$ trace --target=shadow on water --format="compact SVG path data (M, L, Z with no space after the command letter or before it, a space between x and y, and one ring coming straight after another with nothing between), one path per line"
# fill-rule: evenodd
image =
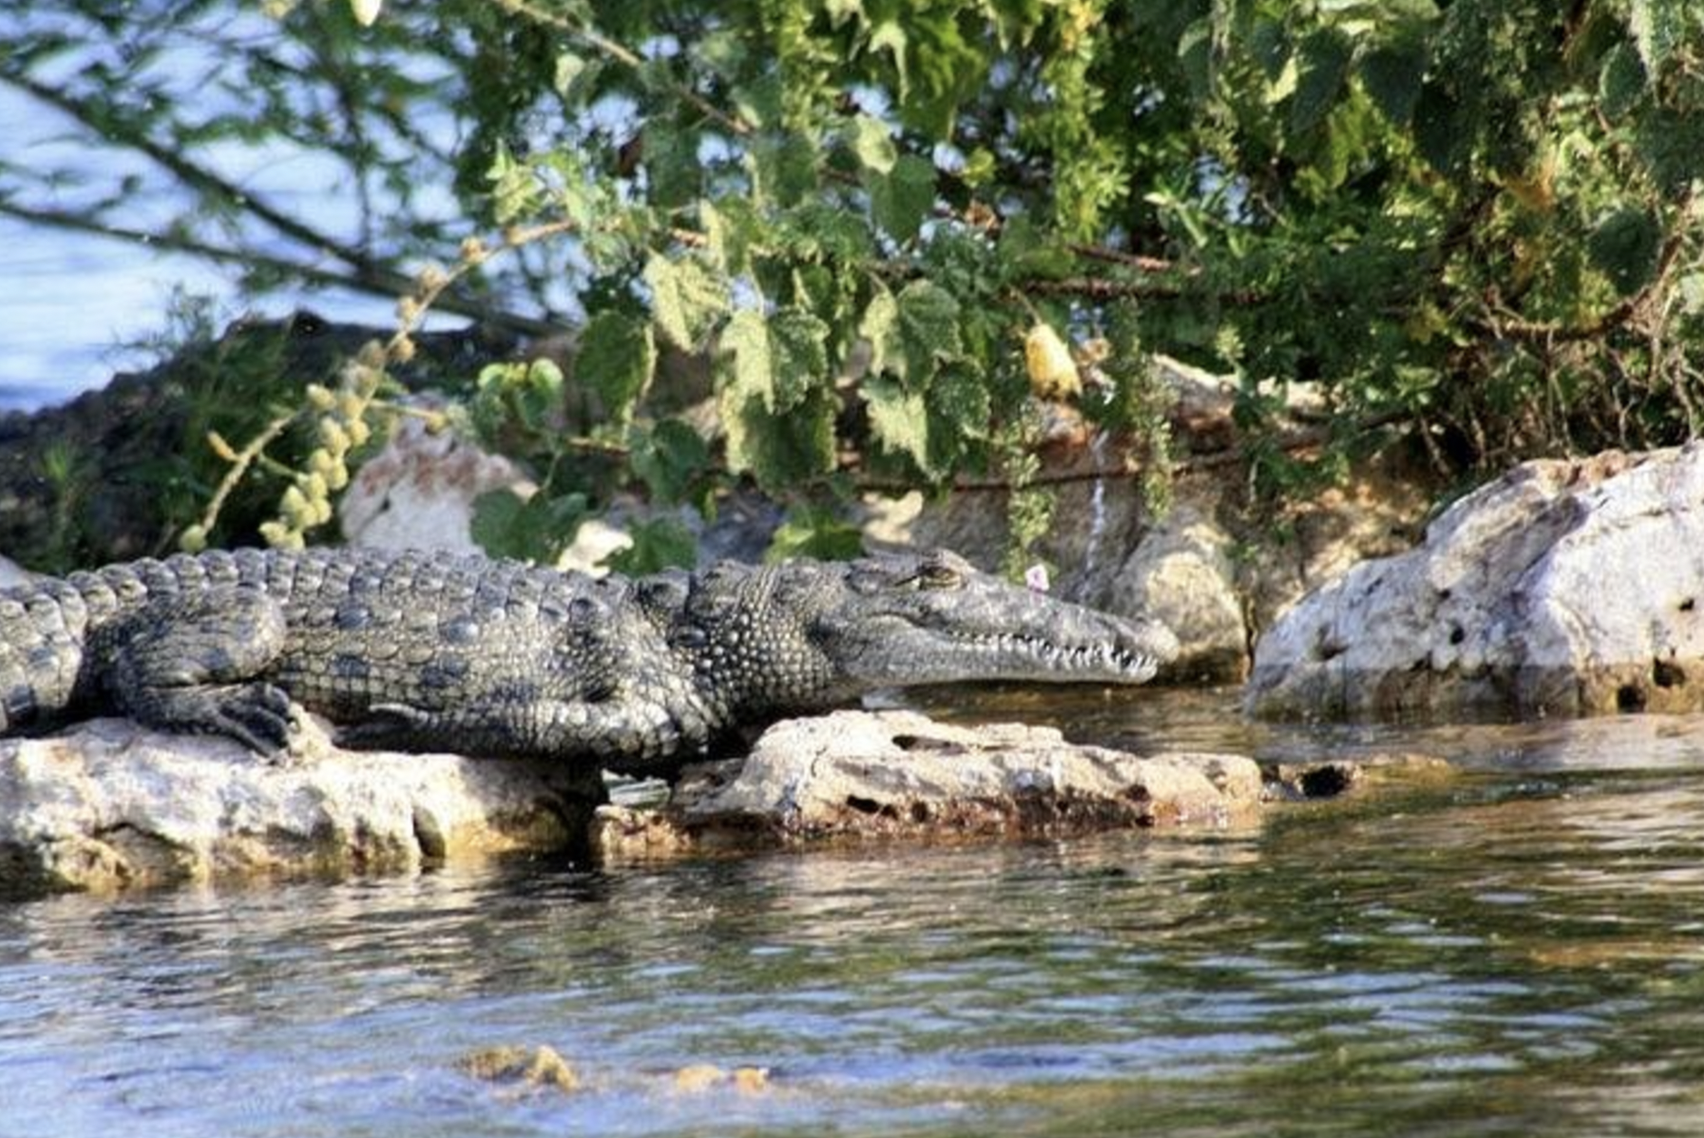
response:
M1015 693L975 692L954 713L1057 720L1074 736L1295 758L1399 750L1444 754L1464 771L1335 802L1278 808L1261 829L1176 836L1132 834L1061 843L778 855L591 871L535 860L400 878L104 899L66 897L0 910L0 1131L23 1138L146 1126L177 1135L526 1134L1506 1134L1695 1133L1704 1127L1704 793L1700 720L1349 729L1257 728L1240 722L1228 697L1168 692L1114 704L1092 693L1034 706ZM492 1044L551 1045L580 1071L582 1091L524 1093L459 1074L457 1058ZM692 1063L769 1068L764 1092L677 1090L671 1072Z

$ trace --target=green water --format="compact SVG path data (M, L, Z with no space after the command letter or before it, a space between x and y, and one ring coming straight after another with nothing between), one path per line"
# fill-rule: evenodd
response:
M99 899L72 896L0 908L0 1135L331 1135L796 1134L1488 1135L1700 1134L1704 1124L1704 719L1638 719L1516 727L1253 730L1237 721L1229 697L1161 693L1136 704L991 693L959 697L955 714L1018 713L1138 747L1215 745L1286 758L1414 749L1452 758L1459 774L1397 782L1346 800L1276 808L1259 828L1182 836L1127 834L1060 843L774 855L593 871L544 860L412 876ZM463 1075L459 1058L495 1044L554 1047L585 1080L580 1092L525 1091ZM766 1089L682 1091L672 1073L694 1063L768 1068Z

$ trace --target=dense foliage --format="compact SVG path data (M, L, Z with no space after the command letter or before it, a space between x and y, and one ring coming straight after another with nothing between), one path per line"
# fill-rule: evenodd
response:
M1019 492L1035 478L1036 401L1063 399L1122 440L1158 493L1167 459L1163 400L1145 353L1157 350L1240 377L1249 462L1263 491L1294 492L1399 436L1422 444L1445 472L1472 472L1532 454L1684 440L1704 423L1704 271L1695 190L1704 171L1704 13L1688 0L734 0L443 0L430 6L314 0L234 12L229 4L4 3L20 33L0 57L0 75L142 163L115 162L66 203L64 170L10 158L0 170L0 210L52 223L135 233L245 264L257 289L287 278L401 293L404 334L351 371L350 391L316 393L331 441L382 403L383 371L426 308L474 314L528 331L578 326L571 377L549 362L488 369L466 393L473 425L540 464L547 492L530 503L491 503L482 531L492 546L546 554L618 483L642 484L656 500L703 499L716 480L742 474L802 507L787 541L833 543L832 512L808 510L864 484L950 486L956 477L1003 477ZM336 231L221 173L233 148L317 153L346 187L351 217ZM342 454L315 454L273 539L298 541L342 477ZM711 360L719 437L688 421L680 385L658 382L667 358L682 353ZM1272 424L1289 384L1317 383L1328 414L1304 449ZM162 174L194 195L182 212L149 225L133 208L138 184ZM656 532L645 556L679 556L674 534ZM200 44L198 70L159 63ZM1047 510L1019 496L1030 534Z

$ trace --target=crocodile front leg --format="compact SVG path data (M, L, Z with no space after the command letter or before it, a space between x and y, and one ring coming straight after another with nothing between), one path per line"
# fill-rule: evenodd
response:
M335 737L337 745L354 749L454 750L496 757L527 757L565 760L592 758L608 769L641 771L666 756L703 750L711 732L700 709L624 692L570 699L535 697L523 700L429 709L392 701L371 706L361 721L338 727Z
M258 589L234 585L186 597L166 595L151 599L133 613L103 625L91 635L90 647L99 664L103 686L121 710L143 724L166 730L219 734L233 738L259 754L272 755L288 746L295 706L284 690L262 678L286 644L286 621L281 605Z

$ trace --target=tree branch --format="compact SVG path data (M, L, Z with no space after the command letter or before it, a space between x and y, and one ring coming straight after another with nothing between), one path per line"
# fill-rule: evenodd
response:
M283 235L346 263L366 282L391 281L383 286L393 293L408 290L407 277L380 263L362 250L346 244L276 209L265 200L156 142L130 123L122 123L125 131L115 137L117 142L146 156L193 190L225 199ZM7 71L0 77L41 101L60 110L103 137L112 138L119 122L108 122L87 103L40 82L27 73Z
M152 249L184 253L216 263L263 268L319 285L348 288L392 300L415 290L415 282L397 273L380 282L362 279L352 275L258 252L225 248L168 231L159 233L115 225L73 212L29 207L0 197L0 213L37 224L120 240ZM468 298L452 294L437 298L435 309L468 318L496 329L534 337L554 334L562 330L557 325L515 313L490 308Z

